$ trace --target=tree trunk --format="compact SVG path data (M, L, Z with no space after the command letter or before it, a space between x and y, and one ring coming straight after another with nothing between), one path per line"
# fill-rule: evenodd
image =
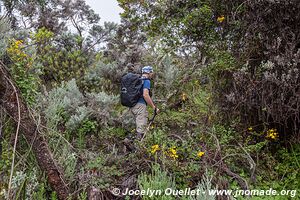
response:
M10 116L13 119L17 122L19 118L18 111L20 109L21 116L20 117L20 131L25 137L29 144L32 144L32 148L38 162L39 166L45 173L47 175L48 181L52 188L56 191L59 198L62 199L67 199L69 194L69 190L68 186L64 183L63 175L56 164L50 151L48 145L46 141L40 132L35 121L30 113L26 104L22 99L19 90L17 89L3 63L0 60L0 106L2 106ZM17 98L20 100L18 105Z

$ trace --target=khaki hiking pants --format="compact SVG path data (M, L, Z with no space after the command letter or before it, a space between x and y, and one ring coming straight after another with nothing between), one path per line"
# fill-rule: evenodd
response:
M141 103L137 103L134 107L130 108L130 110L134 116L135 117L136 125L136 132L139 134L143 134L145 133L148 120L148 112L146 107L147 107L146 105Z

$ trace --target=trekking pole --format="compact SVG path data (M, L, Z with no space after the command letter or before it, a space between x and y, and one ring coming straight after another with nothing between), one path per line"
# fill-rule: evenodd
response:
M155 108L154 111L152 118L149 120L149 123L144 135L143 136L141 140L142 142L146 134L149 130L151 126L154 121L155 118L157 114L157 108Z

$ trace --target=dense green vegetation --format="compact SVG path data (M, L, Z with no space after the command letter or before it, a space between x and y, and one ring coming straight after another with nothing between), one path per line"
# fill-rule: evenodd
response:
M28 106L37 126L46 130L43 136L48 144L54 159L61 168L62 173L69 188L70 198L88 199L94 190L104 199L226 199L230 196L205 195L176 197L163 195L153 197L145 196L116 197L112 193L112 188L127 189L163 189L171 188L182 189L189 188L204 191L211 189L278 190L299 190L300 186L300 68L300 4L297 0L261 1L187 0L183 1L165 0L117 0L123 9L121 24L106 22L101 27L98 16L83 0L71 1L56 1L2 0L5 10L4 15L0 16L0 60L8 69ZM0 100L0 199L8 198L8 189L12 199L58 199L56 192L50 187L45 174L38 164L30 143L20 133L15 154L17 159L11 171L16 124L7 113ZM134 71L139 72L143 65L153 65L156 75L152 82L154 100L162 111L156 118L142 142L135 140L136 151L129 151L123 141L134 136L135 126L132 115L119 102L119 83L121 75L127 71L130 63L134 66ZM249 196L249 199L298 199L299 192L275 196ZM235 197L231 199L246 199L243 195ZM0 84L0 98L3 92ZM149 108L150 116L154 112Z

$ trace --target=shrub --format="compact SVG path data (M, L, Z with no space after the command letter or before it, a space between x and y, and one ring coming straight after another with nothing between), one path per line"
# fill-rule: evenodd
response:
M46 107L44 113L45 111L45 116L47 120L47 123L49 127L56 128L59 122L68 120L67 119L67 113L72 112L82 105L84 98L81 92L80 92L74 79L66 83L62 83L60 87L52 89L47 97L39 97L42 99L40 107Z
M260 125L260 129L276 128L282 137L287 141L295 135L299 142L299 134L300 98L297 93L300 89L299 66L299 43L294 36L299 35L299 29L296 25L300 19L300 14L295 10L299 9L299 4L294 1L250 1L240 6L241 11L236 14L236 18L231 21L232 25L239 21L239 28L241 29L237 35L235 28L230 26L225 27L227 32L232 39L225 42L229 43L227 50L230 56L215 56L212 64L214 72L210 76L216 81L212 82L217 90L215 94L215 99L222 111L225 120L229 122L237 117L246 125Z
M146 199L165 200L170 200L175 198L173 197L164 195L165 190L168 188L176 189L176 187L174 179L168 175L166 171L162 170L158 163L156 163L152 165L152 169L151 174L149 174L142 172L138 177L138 185L140 189L141 190L145 190L149 189L155 191L161 191L161 195L154 195L153 197L147 196L143 196L143 199L148 200Z
M39 80L34 71L33 58L24 51L24 41L22 40L12 40L10 45L7 50L7 52L12 62L11 66L10 64L10 69L13 77L22 94L27 102L31 105L35 102L35 99L37 95L38 91Z

